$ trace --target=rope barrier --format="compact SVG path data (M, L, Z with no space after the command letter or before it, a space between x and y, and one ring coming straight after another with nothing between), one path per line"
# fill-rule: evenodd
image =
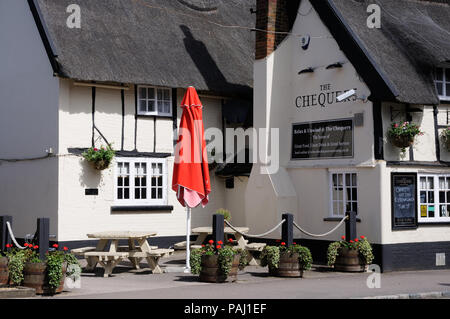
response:
M13 242L16 246L18 248L22 250L26 249L26 247L21 247L23 246L19 245L12 231L10 223L8 221L6 222L9 233L11 238Z
M231 228L238 233L244 236L252 238L257 238L265 236L270 233L274 231L279 227L286 221L284 220L283 220L277 225L273 228L266 232L262 234L255 235L251 235L246 233L243 233L239 231L232 225L226 220L225 219L225 223Z
M298 225L294 222L293 225L300 231L307 235L314 237L323 237L328 235L332 233L340 227L348 217L349 216L345 216L339 223L338 225L328 232L323 234L313 234L308 232L304 230Z

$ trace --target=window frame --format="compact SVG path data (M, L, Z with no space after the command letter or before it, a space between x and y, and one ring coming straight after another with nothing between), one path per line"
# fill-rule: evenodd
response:
M450 205L450 198L444 203L440 202L439 194L440 190L439 178L450 178L450 174L431 174L426 173L420 174L419 172L418 177L417 187L418 223L422 224L435 223L450 223L450 216L446 217L441 217L440 212L441 204L446 205ZM430 205L427 199L427 203L422 203L420 191L429 191L428 188L424 190L421 189L421 178L424 177L428 178L432 177L434 189L433 188L434 204L435 208L434 212L435 212L434 217L422 217L421 210L422 204ZM445 192L449 191L450 193L450 188L444 190ZM427 212L428 214L428 207Z
M450 92L447 92L447 90L446 86L449 85L450 87L450 78L447 79L446 75L447 71L450 75L450 66L439 66L434 68L434 82L438 96L441 101L450 101ZM438 80L437 77L437 71L438 69L442 69L442 80ZM437 87L437 83L443 84L442 85L442 95L439 94Z
M172 117L173 111L173 102L172 89L165 87L152 86L142 85L138 85L136 90L137 98L137 115L148 116L153 116ZM169 99L170 105L169 112L158 112L158 105L160 102L158 99L158 90L167 90L169 93ZM141 89L145 89L147 90L146 94L148 95L148 89L154 89L154 99L150 99L147 95L145 99L141 97ZM155 100L155 111L151 112L148 111L148 100ZM147 111L145 112L141 111L140 104L141 100L147 101ZM163 99L162 101L167 101Z
M356 203L356 215L359 211L359 196L358 187L359 185L358 178L359 180L357 171L349 170L334 170L329 172L329 177L328 181L329 185L329 218L339 218L344 217L347 210L345 209L349 202ZM334 207L333 203L337 201L333 199L333 175L337 174L342 175L343 181L343 197L342 204L340 208L342 210L342 214L335 214ZM355 201L353 198L349 201L347 197L346 189L348 188L352 189L355 188L356 190L356 195L357 199ZM346 175L350 173L350 181L354 173L356 177L356 187L351 181L349 187L346 183ZM339 202L341 200L336 200Z
M168 181L167 160L163 158L145 158L123 157L118 157L115 159L114 172L114 206L162 206L167 205L168 199ZM135 199L135 191L136 187L135 182L135 176L136 176L134 168L136 163L146 163L147 167L146 181L147 197L146 199ZM130 170L129 174L130 178L129 186L130 190L130 199L118 199L118 191L119 163L130 163ZM150 172L152 164L162 164L162 199L151 199L151 178L152 174Z

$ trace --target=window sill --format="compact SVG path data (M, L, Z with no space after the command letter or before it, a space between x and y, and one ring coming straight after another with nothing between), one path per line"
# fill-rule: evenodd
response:
M328 218L324 218L323 221L338 222L340 222L341 221L343 217L342 218L340 217L326 217ZM356 218L356 219L357 222L361 222L361 219L360 218Z
M449 226L450 224L449 220L444 222L418 222L418 226L420 227L425 226Z
M112 212L123 212L134 211L132 212L141 211L172 211L174 207L170 205L156 205L154 206L112 206L111 209Z
M173 119L173 116L171 115L153 115L141 114L137 114L137 117L140 118L160 118L169 119Z

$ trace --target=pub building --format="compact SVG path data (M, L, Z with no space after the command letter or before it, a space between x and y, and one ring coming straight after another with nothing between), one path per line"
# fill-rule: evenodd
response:
M449 124L450 98L450 6L448 1L403 0L303 0L299 1L273 0L257 0L256 59L254 66L254 128L279 128L279 145L273 144L266 151L267 156L279 149L280 167L276 173L266 175L262 163L254 164L246 190L246 224L250 225L253 233L263 232L279 222L283 213L292 213L296 223L309 232L316 234L325 233L335 227L348 210L357 212L357 234L366 236L374 246L375 262L383 271L448 268L450 255L450 154L442 138L443 131ZM413 145L404 152L392 144L387 135L392 123L407 121L417 124L424 134L416 136ZM315 262L326 262L326 250L329 243L340 239L344 232L344 227L322 238L306 236L294 228L294 238L311 249Z
M186 210L178 201L171 187L177 129L182 115L181 101L188 87L194 86L202 100L205 130L216 128L222 131L229 127L252 127L252 74L254 55L254 17L249 10L254 7L254 0L239 1L239 6L232 2L217 0L151 0L141 1L119 0L2 0L1 36L0 69L0 216L11 215L14 234L20 240L36 231L36 218L50 218L50 234L57 236L51 239L71 249L96 245L97 240L88 238L86 234L107 231L153 231L158 234L150 239L151 244L165 249L186 240ZM243 226L244 191L252 163L210 164L211 190L209 206L192 209L192 228L211 225L211 216L218 208L228 208L232 213L233 222ZM117 153L109 169L98 171L80 155L90 147L100 148L109 144ZM227 156L234 157L225 135L223 139ZM248 29L224 28L217 24L242 25ZM68 10L75 5L79 6L79 29L76 23L76 11Z

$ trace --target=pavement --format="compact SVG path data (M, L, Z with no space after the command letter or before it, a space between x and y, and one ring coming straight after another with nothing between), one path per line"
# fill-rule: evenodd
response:
M34 297L34 299L44 298L65 299L285 299L315 299L384 298L389 299L450 298L450 269L383 273L378 277L373 273L342 273L333 271L326 267L316 266L310 271L305 272L304 278L282 278L269 276L265 267L249 266L238 273L238 282L217 284L199 282L197 276L188 273L178 272L171 272L183 267L185 263L185 252L176 252L173 256L160 260L161 267L172 271L161 274L152 274L145 264L140 264L143 268L139 270L133 270L130 263L124 262L114 269L113 276L108 278L103 278L103 269L98 266L95 273L82 273L80 289L67 289L62 293L53 297L43 296Z

